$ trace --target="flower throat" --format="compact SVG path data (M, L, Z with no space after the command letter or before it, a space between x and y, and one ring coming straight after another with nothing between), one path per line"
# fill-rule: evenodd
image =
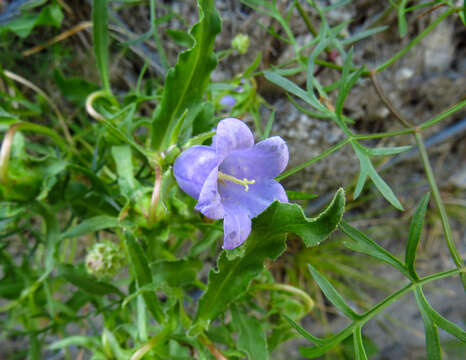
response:
M243 180L238 179L232 176L219 171L218 174L218 178L223 184L225 179L226 180L244 186L246 193L249 189L249 185L255 183L255 180L248 180L247 178L243 178Z

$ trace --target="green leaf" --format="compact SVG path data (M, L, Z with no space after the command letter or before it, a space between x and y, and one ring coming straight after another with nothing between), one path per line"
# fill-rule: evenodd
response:
M202 267L202 262L198 259L181 259L173 261L159 261L151 264L150 266L153 276L154 284L161 284L165 282L170 286L177 287L192 283L195 281L198 273Z
M230 307L232 316L232 323L234 327L239 333L237 344L237 348L247 353L249 360L265 360L269 359L269 354L266 337L260 321L255 318L255 317L247 315L246 311L235 305Z
M71 346L75 346L82 347L92 350L98 349L100 348L100 344L99 340L95 337L79 335L70 336L59 340L54 342L47 347L51 350L56 350L64 348Z
M271 82L282 88L286 91L301 99L307 103L315 107L320 108L322 107L321 104L312 99L309 94L297 85L291 81L280 75L278 73L266 70L264 73L265 78Z
M244 78L248 78L259 66L261 62L262 56L262 52L258 52L255 59L242 74L241 77Z
M58 264L57 267L58 275L63 277L69 282L75 286L93 295L105 295L113 293L123 295L119 289L112 285L103 281L99 281L96 277L89 274L77 267L70 264Z
M385 262L391 265L397 269L402 273L407 276L409 276L409 274L403 263L398 259L374 241L361 232L344 221L341 221L339 228L349 237L356 242L346 242L343 244L354 251L360 252L376 258Z
M308 268L317 284L330 302L345 315L352 320L356 320L360 318L360 315L355 312L354 310L349 307L341 296L329 281L320 274L315 268L308 264Z
M225 310L228 305L247 291L250 281L262 271L266 259L276 259L285 249L286 232L291 232L301 236L306 246L314 246L326 239L339 223L343 214L345 201L343 188L336 193L333 200L325 210L315 218L306 218L301 208L296 204L274 202L261 214L253 220L252 232L243 246L243 255L229 259L225 250L221 254L217 263L218 271L212 270L209 275L208 288L200 300L194 322L192 333L196 333L208 327L209 323L218 315Z
M398 25L400 36L403 37L406 35L407 31L407 23L405 15L406 9L406 4L407 0L401 0L399 5L398 6Z
M415 297L422 317L424 322L425 335L427 358L429 360L441 360L441 351L437 327L430 315L429 311L426 309L425 304L422 300L423 295L420 286L416 286L414 290Z
M354 351L356 360L367 360L367 357L365 349L363 343L361 328L363 326L359 325L361 326L356 326L353 331Z
M464 343L466 343L466 332L457 325L448 320L442 316L436 311L432 307L428 302L424 295L421 287L417 287L416 299L419 307L422 307L424 312L429 315L429 316L438 326L444 330L457 338Z
M134 194L139 186L137 181L134 176L134 172L133 168L132 159L131 147L128 145L123 145L119 146L114 146L110 149L115 162L117 169L118 178L118 182L120 189L121 194L128 199L132 199Z
M289 200L307 200L316 198L318 195L310 193L305 192L301 192L297 191L286 190L286 194L287 194Z
M119 226L118 218L111 216L103 215L99 215L85 220L60 235L61 239L67 238L71 238L84 235L90 233L105 229L113 228Z
M108 69L109 69L108 52L108 0L94 0L92 3L92 13L93 31L94 53L97 61L97 65L103 86L108 93L111 93L110 79Z
M282 315L293 328L308 341L317 345L321 345L325 343L325 341L316 337L312 335L308 332L292 319L288 316L286 315Z
M430 193L427 193L421 200L412 219L409 232L409 236L406 248L405 259L406 266L413 279L418 279L418 276L415 270L415 261L417 249L421 234L424 222L426 212L430 197Z
M395 155L409 150L413 147L411 146L401 146L399 147L390 147L370 148L366 148L367 151L369 155L374 156Z
M360 162L360 173L354 193L354 197L355 199L359 196L368 177L372 179L373 183L385 199L392 204L395 208L399 210L403 210L403 207L391 189L386 183L380 176L373 166L371 161L368 156L366 148L356 142L351 142L354 150Z
M86 100L89 95L93 92L98 90L100 88L98 86L87 81L79 77L71 77L65 78L63 74L57 69L54 69L53 75L54 81L62 95L68 100L80 106L84 106Z
M152 275L147 260L141 247L132 233L125 231L125 243L129 258L129 262L131 265L132 272L139 288L152 283ZM145 301L147 308L158 322L162 323L164 317L159 300L154 292L144 292L142 295Z
M183 47L189 48L193 46L194 44L194 40L189 34L184 31L173 29L167 29L166 32L175 43Z
M221 26L220 18L216 9L214 0L199 0L199 22L191 29L190 34L194 42L194 47L179 54L177 65L168 71L165 81L165 85L162 100L154 113L152 131L152 148L162 150L168 147L171 134L174 130L178 119L187 109L189 113L200 104L209 81L211 71L217 66L217 59L213 52L213 46L216 35L220 32Z

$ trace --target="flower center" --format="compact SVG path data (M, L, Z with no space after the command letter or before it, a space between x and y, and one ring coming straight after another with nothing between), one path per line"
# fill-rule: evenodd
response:
M219 171L218 174L218 178L223 184L223 180L227 180L237 184L241 185L245 187L245 191L248 191L249 189L249 184L254 184L255 182L255 180L248 180L247 178L243 178L243 180L238 179L232 176Z

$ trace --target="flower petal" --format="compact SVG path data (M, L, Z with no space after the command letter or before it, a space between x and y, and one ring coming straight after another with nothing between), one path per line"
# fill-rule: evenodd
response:
M283 202L289 202L285 191L281 184L272 179L259 179L253 184L249 185L249 190L246 192L244 186L227 181L223 184L219 184L219 191L221 196L225 203L232 203L242 207L247 210L249 217L252 218L263 212L273 201L277 200Z
M222 247L225 249L233 249L241 245L248 237L251 231L251 220L245 210L242 206L234 203L229 202L225 202L224 234L224 242Z
M247 125L239 119L233 118L227 118L220 121L217 127L216 134L213 138L212 143L212 147L214 147L220 159L222 159L234 150L250 148L254 143L253 135Z
M181 189L191 196L197 199L201 191L202 187L208 176L217 165L218 163L218 158L214 149L210 146L198 145L189 148L180 154L175 161L173 171L175 177Z
M240 179L246 178L250 180L254 179L256 180L264 178L273 178L277 176L286 168L289 157L288 148L285 142L282 138L275 136L262 141L258 143L251 148L242 150L238 150L231 153L223 160L219 167L220 171Z
M194 208L199 211L207 217L213 219L220 219L225 216L225 212L221 197L218 191L218 169L219 168L215 167L208 176L203 185L200 193L198 202Z

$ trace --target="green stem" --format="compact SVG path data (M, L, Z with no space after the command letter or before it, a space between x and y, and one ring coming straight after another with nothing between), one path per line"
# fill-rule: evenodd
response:
M462 108L466 106L466 99L464 100L463 100L457 104L452 106L445 111L438 115L432 119L426 122L425 122L419 126L420 129L424 129L429 127L439 122Z
M321 339L324 343L323 347L327 343L331 343L334 339L339 338L343 340L352 333L353 329L366 323L376 315L386 308L411 291L417 286L429 283L433 281L458 274L462 276L465 272L465 268L457 269L459 268L437 273L423 278L417 281L413 282L400 289L380 302L362 315L360 319L355 321L337 334L327 338ZM342 335L346 335L342 339Z
M455 263L458 268L462 268L464 265L463 261L454 243L450 226L445 208L442 200L440 194L429 159L422 137L421 133L416 131L415 135L416 141L419 151L424 168L431 188L434 200L438 208L440 214L440 218L444 232L448 248ZM463 284L466 285L463 280Z
M276 177L275 180L280 181L290 176L312 164L322 159L331 154L350 142L352 138L348 138L341 141L324 152L313 158L287 171Z
M311 22L309 18L303 9L299 1L296 1L296 7L300 15L305 23L307 28L311 33L314 37L317 37L318 36L317 32Z
M375 71L378 73L384 70L393 64L414 46L417 44L429 33L441 22L447 17L451 14L457 10L452 7L443 13L423 31L406 46L403 48L392 57L382 64L377 67Z

